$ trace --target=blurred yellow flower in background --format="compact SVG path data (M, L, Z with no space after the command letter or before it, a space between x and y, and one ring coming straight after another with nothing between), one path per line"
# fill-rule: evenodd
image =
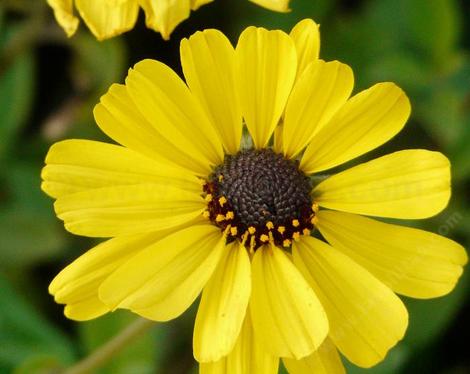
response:
M74 13L74 7L88 27L98 40L104 40L121 34L133 28L137 20L140 7L145 11L147 27L160 33L164 39L168 39L176 26L189 17L191 10L196 10L201 6L214 0L47 0L48 4L53 8L55 17L57 21L69 37L75 34L79 24L79 19ZM248 0L270 10L281 12L288 12L289 0Z
M93 111L100 129L120 145L83 140L66 140L51 146L42 174L44 191L56 199L54 210L73 234L111 239L91 249L58 274L48 289L57 302L66 304L65 315L75 320L88 320L122 307L155 321L167 321L181 315L202 292L193 337L194 356L201 364L201 374L250 373L277 374L280 357L290 373L344 373L339 351L352 363L365 368L378 364L404 335L408 325L408 312L397 294L418 298L431 298L445 295L454 288L468 259L462 245L439 235L366 217L421 219L435 215L445 208L450 197L450 163L442 153L418 149L402 150L313 181L310 176L330 170L379 147L401 131L412 110L404 91L391 82L379 83L352 96L354 77L350 67L337 61L326 62L319 59L319 26L308 19L299 22L289 34L249 26L241 35L236 47L217 29L198 32L180 43L181 61L186 83L170 68L156 60L142 60L131 69L124 85L114 84Z

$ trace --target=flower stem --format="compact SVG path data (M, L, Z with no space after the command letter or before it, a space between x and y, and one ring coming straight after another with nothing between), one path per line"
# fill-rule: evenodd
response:
M109 361L122 350L131 342L143 333L150 329L155 323L147 319L139 318L128 326L109 341L100 347L90 355L64 371L63 374L80 374L91 373Z

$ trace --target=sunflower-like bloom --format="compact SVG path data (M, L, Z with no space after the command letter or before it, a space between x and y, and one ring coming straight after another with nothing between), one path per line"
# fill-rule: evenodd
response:
M201 6L214 0L46 0L53 9L56 20L69 37L74 36L79 24L79 19L74 14L74 6L88 27L98 40L104 40L123 33L133 28L136 22L140 6L145 11L147 27L160 33L165 40L169 39L171 33L177 25L189 17L191 10L196 10ZM248 0L268 9L279 12L289 12L289 0Z
M179 316L202 294L195 323L193 346L202 373L277 373L280 357L290 373L344 373L338 351L354 364L367 368L383 360L388 350L404 336L408 321L407 311L397 294L418 298L434 298L452 291L467 260L465 250L457 243L439 235L366 217L421 219L435 215L447 205L450 195L449 160L441 153L418 149L402 150L327 176L319 174L359 157L389 140L402 129L410 114L410 103L403 91L392 83L380 83L352 96L353 72L345 63L320 61L318 26L311 20L302 20L289 34L249 26L240 36L236 49L217 29L198 32L181 42L181 60L186 83L171 69L158 61L144 60L131 68L124 85L114 84L93 111L100 129L120 145L84 140L66 140L51 146L43 173L42 189L56 200L54 209L69 231L77 235L111 238L82 255L54 279L49 287L57 302L65 304L65 316L77 320L88 320L122 307L151 320L166 321Z

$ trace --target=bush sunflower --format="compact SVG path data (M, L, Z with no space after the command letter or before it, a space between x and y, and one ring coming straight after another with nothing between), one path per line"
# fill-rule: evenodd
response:
M74 8L98 40L104 40L121 34L133 28L136 22L140 7L145 11L147 27L160 33L164 39L168 40L175 27L189 17L192 10L196 10L201 6L214 0L47 0L48 5L53 9L56 20L69 37L74 36L79 24L79 19L74 13ZM285 12L289 10L289 0L248 0L261 6L274 11Z
M93 111L99 128L120 145L84 140L65 140L50 147L43 173L42 189L56 200L54 209L69 231L78 235L109 238L74 261L51 282L50 291L72 319L87 320L122 307L151 320L165 321L178 317L202 294L195 323L193 347L203 373L276 373L281 357L290 373L344 373L338 351L355 364L367 368L379 362L404 335L408 324L407 310L397 294L418 298L434 298L452 291L468 258L462 246L434 233L384 222L367 216L418 220L432 216L444 209L450 197L450 164L442 153L418 149L399 151L324 177L320 175L385 143L402 129L410 114L410 103L404 92L393 83L379 83L352 96L353 72L345 63L319 60L319 27L308 18L296 25L290 34L250 26L241 34L236 49L217 29L198 32L181 42L181 60L186 83L166 65L154 60L139 61L129 73L124 84L113 84Z

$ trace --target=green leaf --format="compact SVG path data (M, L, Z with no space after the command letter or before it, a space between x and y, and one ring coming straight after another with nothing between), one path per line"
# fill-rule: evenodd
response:
M426 63L441 67L445 66L449 57L454 53L460 35L461 23L457 1L453 0L378 0L371 4L367 11L366 17L371 26L375 25L373 36L378 40L390 44L390 38L397 48L414 51L419 59ZM383 38L384 32L388 39ZM378 29L379 35L374 31ZM369 32L373 27L368 27Z
M457 159L462 157L455 152L463 152L463 158L468 154L468 142L470 138L468 129L470 124L470 110L467 103L470 92L470 59L463 56L459 56L448 62L448 67L446 73L438 76L434 74L426 88L418 98L414 107L416 115L434 139L436 143L443 147L446 152L452 152L451 157ZM462 169L457 172L461 173Z
M26 210L9 209L0 212L0 235L2 243L0 253L0 269L23 269L37 263L57 257L61 252L65 241L60 228L58 224L52 220L46 220L42 215L32 213Z
M458 5L456 1L452 0L402 0L394 2L399 6L402 6L405 24L415 48L421 51L435 60L437 64L441 66L445 64L447 59L453 52L456 46L460 31L460 23Z
M0 274L0 323L0 371L5 370L11 371L18 363L28 360L33 356L44 355L56 357L61 364L70 364L73 359L73 355L71 343L61 332L46 322L36 310L18 295L4 276Z
M34 86L34 59L31 52L27 51L16 58L3 74L0 74L0 162L2 162L7 152L12 148L21 129L29 115L33 98Z
M93 107L98 103L99 99L109 88L114 83L123 82L125 77L125 72L128 67L126 49L121 38L114 38L101 42L97 41L90 33L79 33L72 38L67 40L73 52L73 58L71 62L70 76L73 81L73 85L79 92L79 99L74 105L74 111L72 120L68 127L67 137L89 138L99 140L104 138L102 133L94 123L93 112Z
M73 67L72 76L77 86L81 89L96 93L100 96L106 91L111 84L118 82L123 81L125 71L127 67L126 51L121 38L115 38L102 42L98 42L90 33L79 33L69 40L70 45L75 53L75 58L73 61Z
M8 176L5 180L6 184L6 189L5 193L8 199L4 203L0 209L0 237L2 238L0 248L0 269L20 269L58 256L65 245L65 235L60 223L55 217L52 206L52 201L40 189L40 167L23 162L13 161L9 163Z

